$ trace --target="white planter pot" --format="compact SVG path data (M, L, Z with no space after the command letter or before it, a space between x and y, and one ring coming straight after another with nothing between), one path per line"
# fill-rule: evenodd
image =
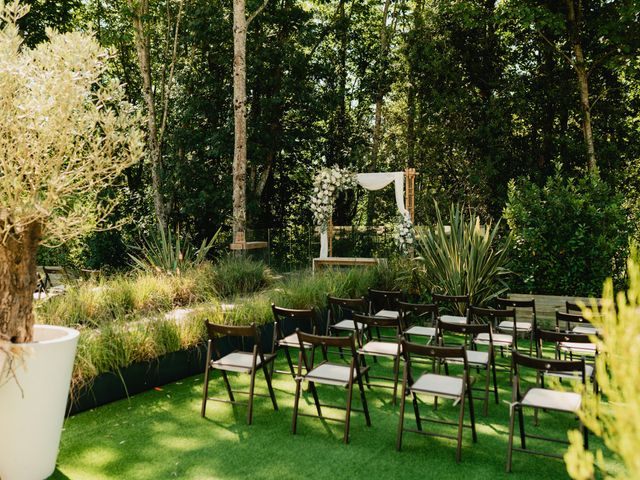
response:
M16 367L16 379L10 379L0 386L0 480L41 480L51 475L55 468L73 366L79 334L77 330L58 326L36 325L34 329L34 343L12 345L25 351L25 361Z

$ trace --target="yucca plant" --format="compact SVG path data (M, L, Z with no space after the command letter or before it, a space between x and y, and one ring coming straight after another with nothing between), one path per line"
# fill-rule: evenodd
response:
M220 229L209 239L204 239L198 248L193 245L188 236L182 236L178 227L174 235L170 229L164 230L159 228L148 237L144 238L139 246L133 247L137 252L129 254L135 268L158 273L179 274L187 269L201 265L206 259L208 252L215 246Z
M449 210L449 218L446 224L436 203L437 223L432 227L423 227L419 232L417 244L418 255L415 259L426 287L433 293L441 293L451 295L460 295L469 294L473 305L484 305L507 290L506 278L510 273L507 267L510 236L503 240L499 238L499 220L494 226L490 222L483 225L478 215L471 210L467 212L459 205L452 204Z

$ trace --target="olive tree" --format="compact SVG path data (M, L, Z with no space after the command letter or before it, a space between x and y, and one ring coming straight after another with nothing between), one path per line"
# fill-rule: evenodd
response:
M15 1L7 4L0 0L0 342L22 343L32 340L33 321L33 295L36 285L36 254L39 244L56 245L93 230L103 225L115 202L100 193L119 179L123 170L138 160L142 153L142 136L139 128L140 119L131 105L124 101L124 92L119 83L105 76L109 55L90 34L78 32L61 34L51 30L47 31L48 40L31 49L23 45L16 23L19 18L28 13L28 8Z

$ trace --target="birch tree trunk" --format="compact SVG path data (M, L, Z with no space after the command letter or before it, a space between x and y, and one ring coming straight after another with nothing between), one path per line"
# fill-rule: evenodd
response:
M578 84L582 114L582 125L583 135L587 151L588 169L592 173L597 171L597 163L593 137L590 106L588 74L581 42L580 32L582 21L582 1L578 0L577 9L574 0L565 0L567 11L567 19L570 39L575 59L573 66L576 73Z
M234 242L245 242L246 218L246 178L247 160L246 145L247 139L246 116L246 52L247 22L245 14L245 0L233 0L233 26L234 48L233 73L234 138L233 179L233 232Z
M9 235L5 241L0 243L0 341L9 341L15 343L24 343L32 340L34 318L33 309L33 297L36 287L36 252L41 238L41 228L39 223L33 223L20 234L15 236Z

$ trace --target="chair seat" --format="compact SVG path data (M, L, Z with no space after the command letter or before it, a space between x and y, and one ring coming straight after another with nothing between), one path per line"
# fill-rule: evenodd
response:
M463 393L463 382L462 378L429 373L425 373L410 387L413 392L430 394L452 398L459 398Z
M574 371L570 371L568 372L545 372L545 375L548 376L556 377L560 378L578 380L582 380L582 376L580 372ZM593 378L594 370L594 366L586 363L585 368L585 376L588 378Z
M314 368L304 376L305 380L317 383L338 386L342 386L346 387L348 385L351 368L350 366L342 364L327 363L323 363Z
M516 328L517 332L527 333L532 331L532 324L528 322L516 322ZM513 321L502 321L498 326L498 330L502 331L513 332Z
M278 346L285 346L295 348L300 348L300 343L296 332L293 334L289 335L282 339L278 341ZM304 345L305 348L311 348L311 344L305 342Z
M474 366L487 366L489 363L489 353L485 351L468 350L466 351L467 359L467 364ZM447 358L446 361L453 364L462 364L463 360L460 358Z
M248 352L241 352L233 352L217 360L211 362L211 366L216 369L228 371L247 373L251 372L253 365L253 354ZM265 360L267 362L276 355L271 354L264 354ZM261 361L259 355L256 359L256 368L261 367Z
M511 335L495 333L492 334L493 344L497 346L511 346L513 342L513 338ZM488 333L480 333L475 337L474 342L477 344L488 345L490 339Z
M540 408L574 413L577 412L581 404L581 397L579 393L559 391L542 388L532 388L526 392L520 403L524 406Z
M458 324L466 324L467 322L467 317L465 316L443 315L439 318L442 322Z
M390 342L370 341L364 345L359 351L359 353L364 354L378 356L387 356L396 357L398 353L399 349L398 344Z
M589 335L596 335L599 333L598 329L592 326L577 326L572 329L573 333Z
M376 315L374 316L389 318L395 319L399 318L399 314L400 315L398 311L388 310L383 309L374 314Z
M434 327L416 326L411 327L404 332L405 334L410 335L420 336L431 337L435 336L436 332Z
M572 353L584 355L596 355L596 345L592 343L570 342L560 342L559 345L560 351L568 353Z
M330 325L330 328L338 330L349 331L355 331L354 321L346 319L339 322L333 325ZM363 323L357 322L358 331L362 331L365 327Z

